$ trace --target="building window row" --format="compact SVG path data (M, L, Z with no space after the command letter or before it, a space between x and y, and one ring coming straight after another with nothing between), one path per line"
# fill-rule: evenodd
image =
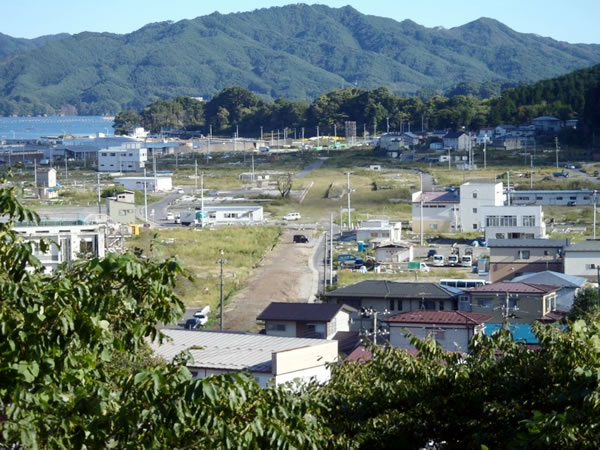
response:
M517 216L486 216L486 227L517 227Z

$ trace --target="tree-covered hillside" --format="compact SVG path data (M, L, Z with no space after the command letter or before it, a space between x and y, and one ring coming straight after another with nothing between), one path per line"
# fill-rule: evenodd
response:
M492 19L481 19L451 30L426 28L408 20L402 22L362 14L350 7L334 8L318 5L296 4L227 15L216 13L191 20L150 24L130 34L84 33L48 42L39 48L15 50L13 40L4 45L0 39L0 55L12 53L0 60L0 114L42 114L46 113L113 114L123 109L139 109L154 101L182 96L212 96L226 87L236 85L251 90L264 99L282 98L310 101L322 93L349 86L370 89L384 86L397 94L413 94L421 89L440 93L461 82L485 83L495 86L510 82L528 82L558 75L600 62L600 45L569 44L529 34L518 33Z

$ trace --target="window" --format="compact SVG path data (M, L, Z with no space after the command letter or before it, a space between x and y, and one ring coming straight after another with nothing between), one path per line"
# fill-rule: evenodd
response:
M444 310L444 302L445 301L441 300L439 302L439 310L442 311Z
M477 303L478 307L487 308L491 308L492 306L492 299L488 298L481 298L477 300Z
M569 199L572 200L576 200L576 196L570 196Z
M274 331L279 331L283 332L286 331L286 324L274 323L267 323L267 330Z
M424 309L427 310L435 310L435 302L431 300L425 300L424 303Z
M477 230L478 229L478 225L476 224L477 223L473 224L473 230Z
M535 216L523 216L523 226L526 227L535 227Z
M544 256L549 256L549 251L548 250L544 250Z
M390 311L394 311L395 302L392 298L389 302L389 307Z
M524 250L519 250L518 253L518 259L530 259L530 251Z
M224 213L224 218L237 218L237 213Z
M556 196L556 200L563 200L563 197L562 196L558 196L557 198Z
M477 192L473 192L472 194L472 198L475 199L477 199Z
M474 208L472 209L473 213L477 213L477 208Z
M586 269L590 270L592 269L596 269L597 267L598 266L594 263L590 263L592 264L586 264Z
M536 200L543 200L543 197L541 196L536 196Z
M432 230L436 230L438 229L438 225L436 224L430 224L430 229Z

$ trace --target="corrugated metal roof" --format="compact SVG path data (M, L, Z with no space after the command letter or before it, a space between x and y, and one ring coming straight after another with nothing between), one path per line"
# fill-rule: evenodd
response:
M531 273L516 277L509 281L514 282L526 282L538 284L554 285L564 287L580 288L588 281L584 278L578 277L562 273L551 271L542 271L544 272Z
M408 323L431 324L458 325L478 325L491 319L491 316L472 312L446 311L437 311L421 310L409 312L400 313L385 320L390 323Z
M422 192L421 194L424 203L460 203L460 199L458 190L453 191L440 191ZM418 200L412 203L420 203L421 199L419 198Z
M328 293L324 296L330 298L346 297L351 298L361 297L364 298L380 298L384 299L391 298L422 298L447 299L456 297L457 293L453 292L445 287L433 282L397 282L385 280L366 280Z
M569 239L490 239L488 242L488 248L500 247L519 248L527 247L536 248L544 248L549 247L554 248L565 247L569 244Z
M473 293L512 293L519 294L517 293L529 294L527 293L536 294L544 294L556 291L560 289L560 286L549 285L519 282L499 282L491 284L467 289L468 292Z
M172 340L159 345L155 342L151 343L151 347L155 353L170 361L177 355L188 349L193 359L188 365L194 367L237 371L247 369L254 372L272 373L272 353L304 347L328 344L330 341L319 339L293 338L271 336L245 333L181 330L162 329L162 332Z
M565 252L577 251L582 252L596 252L600 251L600 240L587 240L582 242L577 243L565 248Z
M297 303L271 302L256 319L266 321L270 320L293 321L327 322L331 321L340 310L344 308L350 311L356 311L355 309L342 304L326 303Z

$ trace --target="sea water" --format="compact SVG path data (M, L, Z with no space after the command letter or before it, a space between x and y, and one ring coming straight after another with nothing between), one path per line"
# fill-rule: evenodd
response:
M9 139L33 139L45 136L60 136L66 134L81 136L96 135L97 133L114 134L113 123L113 117L91 116L47 116L45 117L0 117L0 138Z

